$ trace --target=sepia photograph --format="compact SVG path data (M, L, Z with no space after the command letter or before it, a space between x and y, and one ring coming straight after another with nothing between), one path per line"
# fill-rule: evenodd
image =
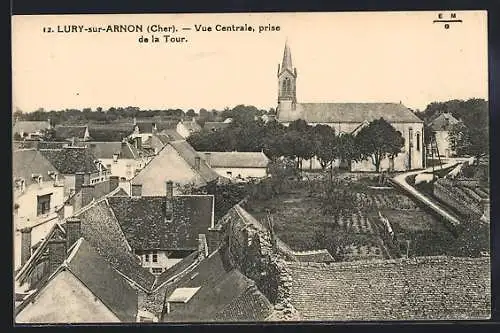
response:
M212 323L332 322L479 320L491 319L490 210L487 11L397 11L388 12L12 15L12 102L13 316L15 324Z

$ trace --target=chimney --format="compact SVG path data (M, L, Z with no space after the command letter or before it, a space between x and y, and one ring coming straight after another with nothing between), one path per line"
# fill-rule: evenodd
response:
M173 182L171 181L167 181L166 184L166 192L165 213L165 217L166 221L172 221L173 217Z
M208 254L212 253L218 248L220 244L221 234L221 230L214 228L210 228L209 227L207 237L206 235L207 240Z
M63 214L63 218L66 218L72 216L74 211L74 208L72 204L69 200L67 200L64 205Z
M205 155L205 161L209 167L210 165L211 167L211 154L210 152L206 152Z
M81 236L81 221L78 217L73 217L66 220L66 224L65 228L66 232L66 242L67 240L66 246L68 250Z
M21 266L22 266L28 261L31 256L31 246L32 248L31 239L31 228L24 228L20 230L21 232Z
M66 239L52 239L48 241L49 263L49 275L56 271L59 266L63 263L66 257Z
M85 180L84 173L82 172L76 172L75 175L75 193L77 193L79 192L81 188L84 183L84 178Z
M137 149L141 149L142 147L142 138L139 136L137 136L137 138L136 136L134 140L135 144L135 148Z
M83 185L89 185L90 183L90 173L84 173L84 178Z
M93 198L94 192L94 185L86 184L82 186L82 207L84 207L86 206L93 201L94 197Z
M197 171L201 169L200 168L201 158L198 156L196 156L195 159L195 163L194 167L196 171L197 169Z
M199 234L198 237L198 257L201 259L208 257L209 253L209 251L206 236L205 234Z
M109 192L110 192L118 188L119 184L119 177L117 176L110 176L109 179Z
M132 184L131 196L136 197L141 197L142 195L142 184Z

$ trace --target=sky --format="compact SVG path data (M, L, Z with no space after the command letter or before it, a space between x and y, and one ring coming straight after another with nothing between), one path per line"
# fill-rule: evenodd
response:
M146 109L221 109L241 104L252 105L264 109L275 107L277 102L277 68L282 59L285 40L291 48L293 64L297 69L297 102L401 102L408 107L423 110L429 102L455 99L488 98L487 17L486 11L456 11L456 15L463 23L454 23L446 30L443 23L432 23L438 16L438 11L423 12L266 13L240 14L171 14L14 16L12 20L13 108L28 112L41 108L49 110L137 106ZM142 25L143 32L105 32L43 33L43 27L56 29L67 25L81 25L85 28L122 24ZM175 26L176 33L152 33L158 37L166 34L186 38L187 42L139 43L139 36L152 36L146 30L150 25ZM257 31L214 31L217 25L251 25ZM258 33L259 26L279 26L280 30ZM195 25L209 25L214 30L202 32L195 31ZM443 12L443 18L449 18L450 12Z

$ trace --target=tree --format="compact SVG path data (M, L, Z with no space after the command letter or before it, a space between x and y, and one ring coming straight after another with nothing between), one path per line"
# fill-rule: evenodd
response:
M336 159L336 142L335 131L331 126L319 124L312 128L312 134L314 142L314 154L318 159L323 170L325 170L329 165L332 166L332 162Z
M401 150L404 145L404 139L401 134L390 124L382 118L371 122L365 127L361 129L355 138L356 144L363 159L370 158L378 173L380 170L380 163L384 158L397 155Z
M45 129L41 131L41 139L44 141L55 141L56 139L56 132L54 128L49 128L51 129Z
M489 143L488 104L485 100L479 99L470 99L464 103L464 107L467 111L460 118L462 122L451 127L449 134L450 147L455 151L457 155L469 155L475 157L475 162L478 163L480 158L489 154Z
M186 116L190 118L196 117L195 116L196 114L194 110L193 109L189 109L186 113Z
M336 156L342 161L346 162L350 171L351 162L360 160L361 155L357 145L356 144L355 137L351 134L343 133L337 136L336 143Z

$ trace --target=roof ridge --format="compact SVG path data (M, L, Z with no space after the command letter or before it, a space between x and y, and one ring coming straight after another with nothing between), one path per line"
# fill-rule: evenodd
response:
M324 253L328 252L329 253L327 249L320 249L316 250L311 250L297 251L293 251L293 254L297 255L304 254L315 254Z

